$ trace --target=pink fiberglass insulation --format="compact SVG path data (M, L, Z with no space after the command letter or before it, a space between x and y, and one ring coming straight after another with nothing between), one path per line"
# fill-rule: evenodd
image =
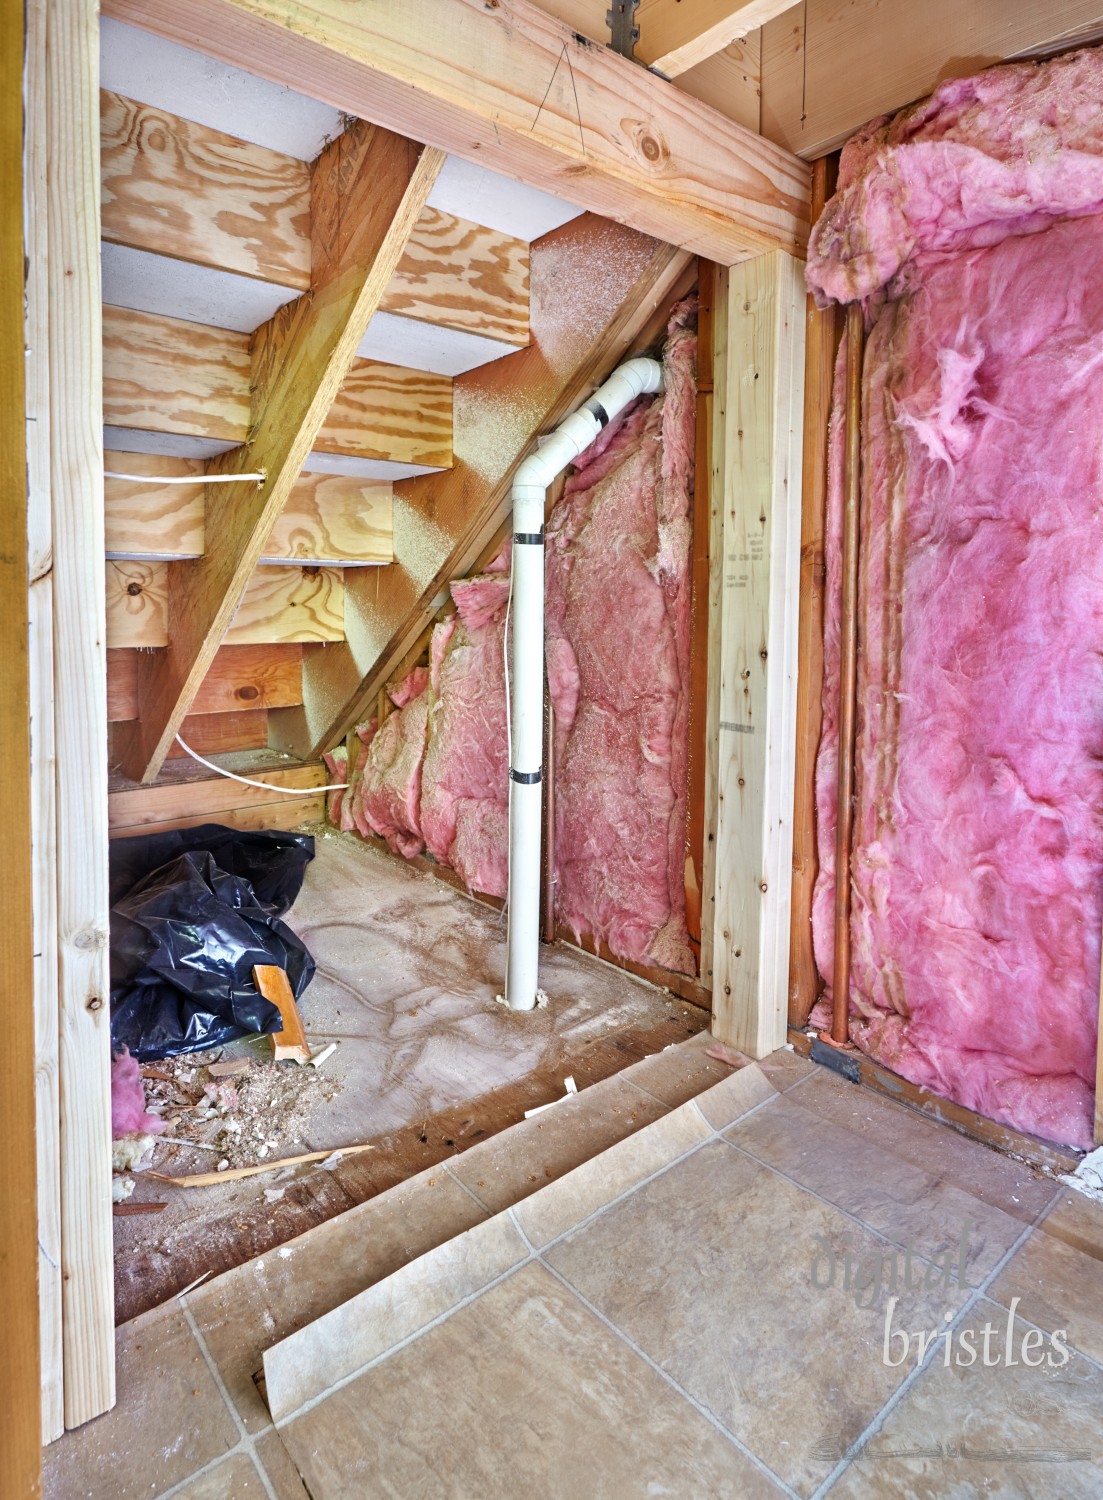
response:
M508 878L508 768L503 647L509 578L501 569L508 566L507 554L491 564L493 571L450 585L457 613L435 629L431 651L429 735L422 782L421 819L427 849L438 861L455 869L470 889L505 898Z
M392 850L411 859L424 848L420 817L421 784L429 703L427 669L416 666L390 695L395 709L377 729L375 720L357 730L362 744L345 798L352 824L362 835L375 834L384 838Z
M556 915L577 935L588 932L620 956L686 973L696 972L685 920L684 883L690 615L691 504L694 444L696 338L686 326L696 306L690 302L675 310L664 359L665 393L633 404L581 456L547 527L547 654L549 687L556 715Z
M112 1137L116 1139L125 1135L153 1135L162 1133L166 1125L160 1117L146 1111L144 1088L137 1059L125 1049L111 1061L111 1099Z
M1090 1148L1103 900L1103 266L1103 219L1069 191L1070 174L1088 181L1103 139L1103 74L1097 53L1014 67L940 88L931 102L880 128L883 143L871 153L866 136L844 162L842 200L827 210L831 233L816 232L808 279L818 289L871 295L863 385L861 571L855 838L852 862L852 1036L861 1048L902 1075L998 1120L1074 1146ZM817 770L820 871L812 921L820 973L831 982L842 464L836 426L829 469L828 573L823 740ZM908 209L916 190L907 153L947 138L980 165L973 177L953 152L918 218L881 211L884 179L904 184L899 201ZM1008 172L1023 188L1020 216L1008 213ZM851 276L858 245L869 274ZM969 232L958 235L966 198ZM980 170L991 156L1001 171Z

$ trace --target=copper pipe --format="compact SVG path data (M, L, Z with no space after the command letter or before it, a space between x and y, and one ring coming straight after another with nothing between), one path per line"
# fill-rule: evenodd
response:
M861 305L854 302L847 307L844 504L840 641L840 688L835 876L833 999L832 1041L842 1045L849 1041L851 858L854 812L854 777L856 712L858 616L858 576L861 462L860 435L864 326Z
M545 754L544 839L544 888L543 941L552 944L555 939L555 858L554 743L555 726L554 709L549 700L546 713L547 739Z

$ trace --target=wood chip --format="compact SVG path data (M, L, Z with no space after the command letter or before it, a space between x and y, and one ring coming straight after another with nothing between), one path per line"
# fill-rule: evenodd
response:
M257 1165L179 1177L174 1177L148 1169L144 1176L183 1188L209 1186L276 1170L282 1167L327 1160L335 1156L349 1156L374 1148L368 1143L308 1153L262 1163Z
M236 1059L218 1062L208 1065L207 1070L211 1077L218 1078L240 1074L249 1071L251 1064L249 1059L245 1058Z
M127 1200L113 1204L113 1212L115 1216L124 1216L161 1213L168 1206L167 1202L160 1202Z

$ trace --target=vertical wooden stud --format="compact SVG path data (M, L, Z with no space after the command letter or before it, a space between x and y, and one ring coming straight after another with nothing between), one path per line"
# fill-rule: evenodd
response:
M758 1058L784 1043L786 1034L791 877L805 323L802 266L783 252L772 252L718 274L714 343L713 473L717 484L710 651L712 750L716 764L713 1033L725 1042Z
M102 322L99 274L99 33L97 0L52 0L48 7L47 72L48 175L47 179L51 478L54 518L54 638L57 874L64 1393L66 1427L76 1426L112 1407L115 1399L110 1137L109 943L105 610L103 586Z

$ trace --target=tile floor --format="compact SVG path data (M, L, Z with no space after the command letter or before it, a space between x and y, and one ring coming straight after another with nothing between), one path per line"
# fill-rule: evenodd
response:
M360 1496L513 1500L515 1496L836 1497L1085 1497L1103 1494L1103 1314L1100 1310L1103 1210L1031 1169L784 1053L734 1074L707 1058L702 1038L644 1061L517 1128L119 1330L119 1407L47 1451L47 1496L314 1499ZM262 1359L278 1430L257 1385ZM922 1331L932 1336L924 1362L914 1350Z

